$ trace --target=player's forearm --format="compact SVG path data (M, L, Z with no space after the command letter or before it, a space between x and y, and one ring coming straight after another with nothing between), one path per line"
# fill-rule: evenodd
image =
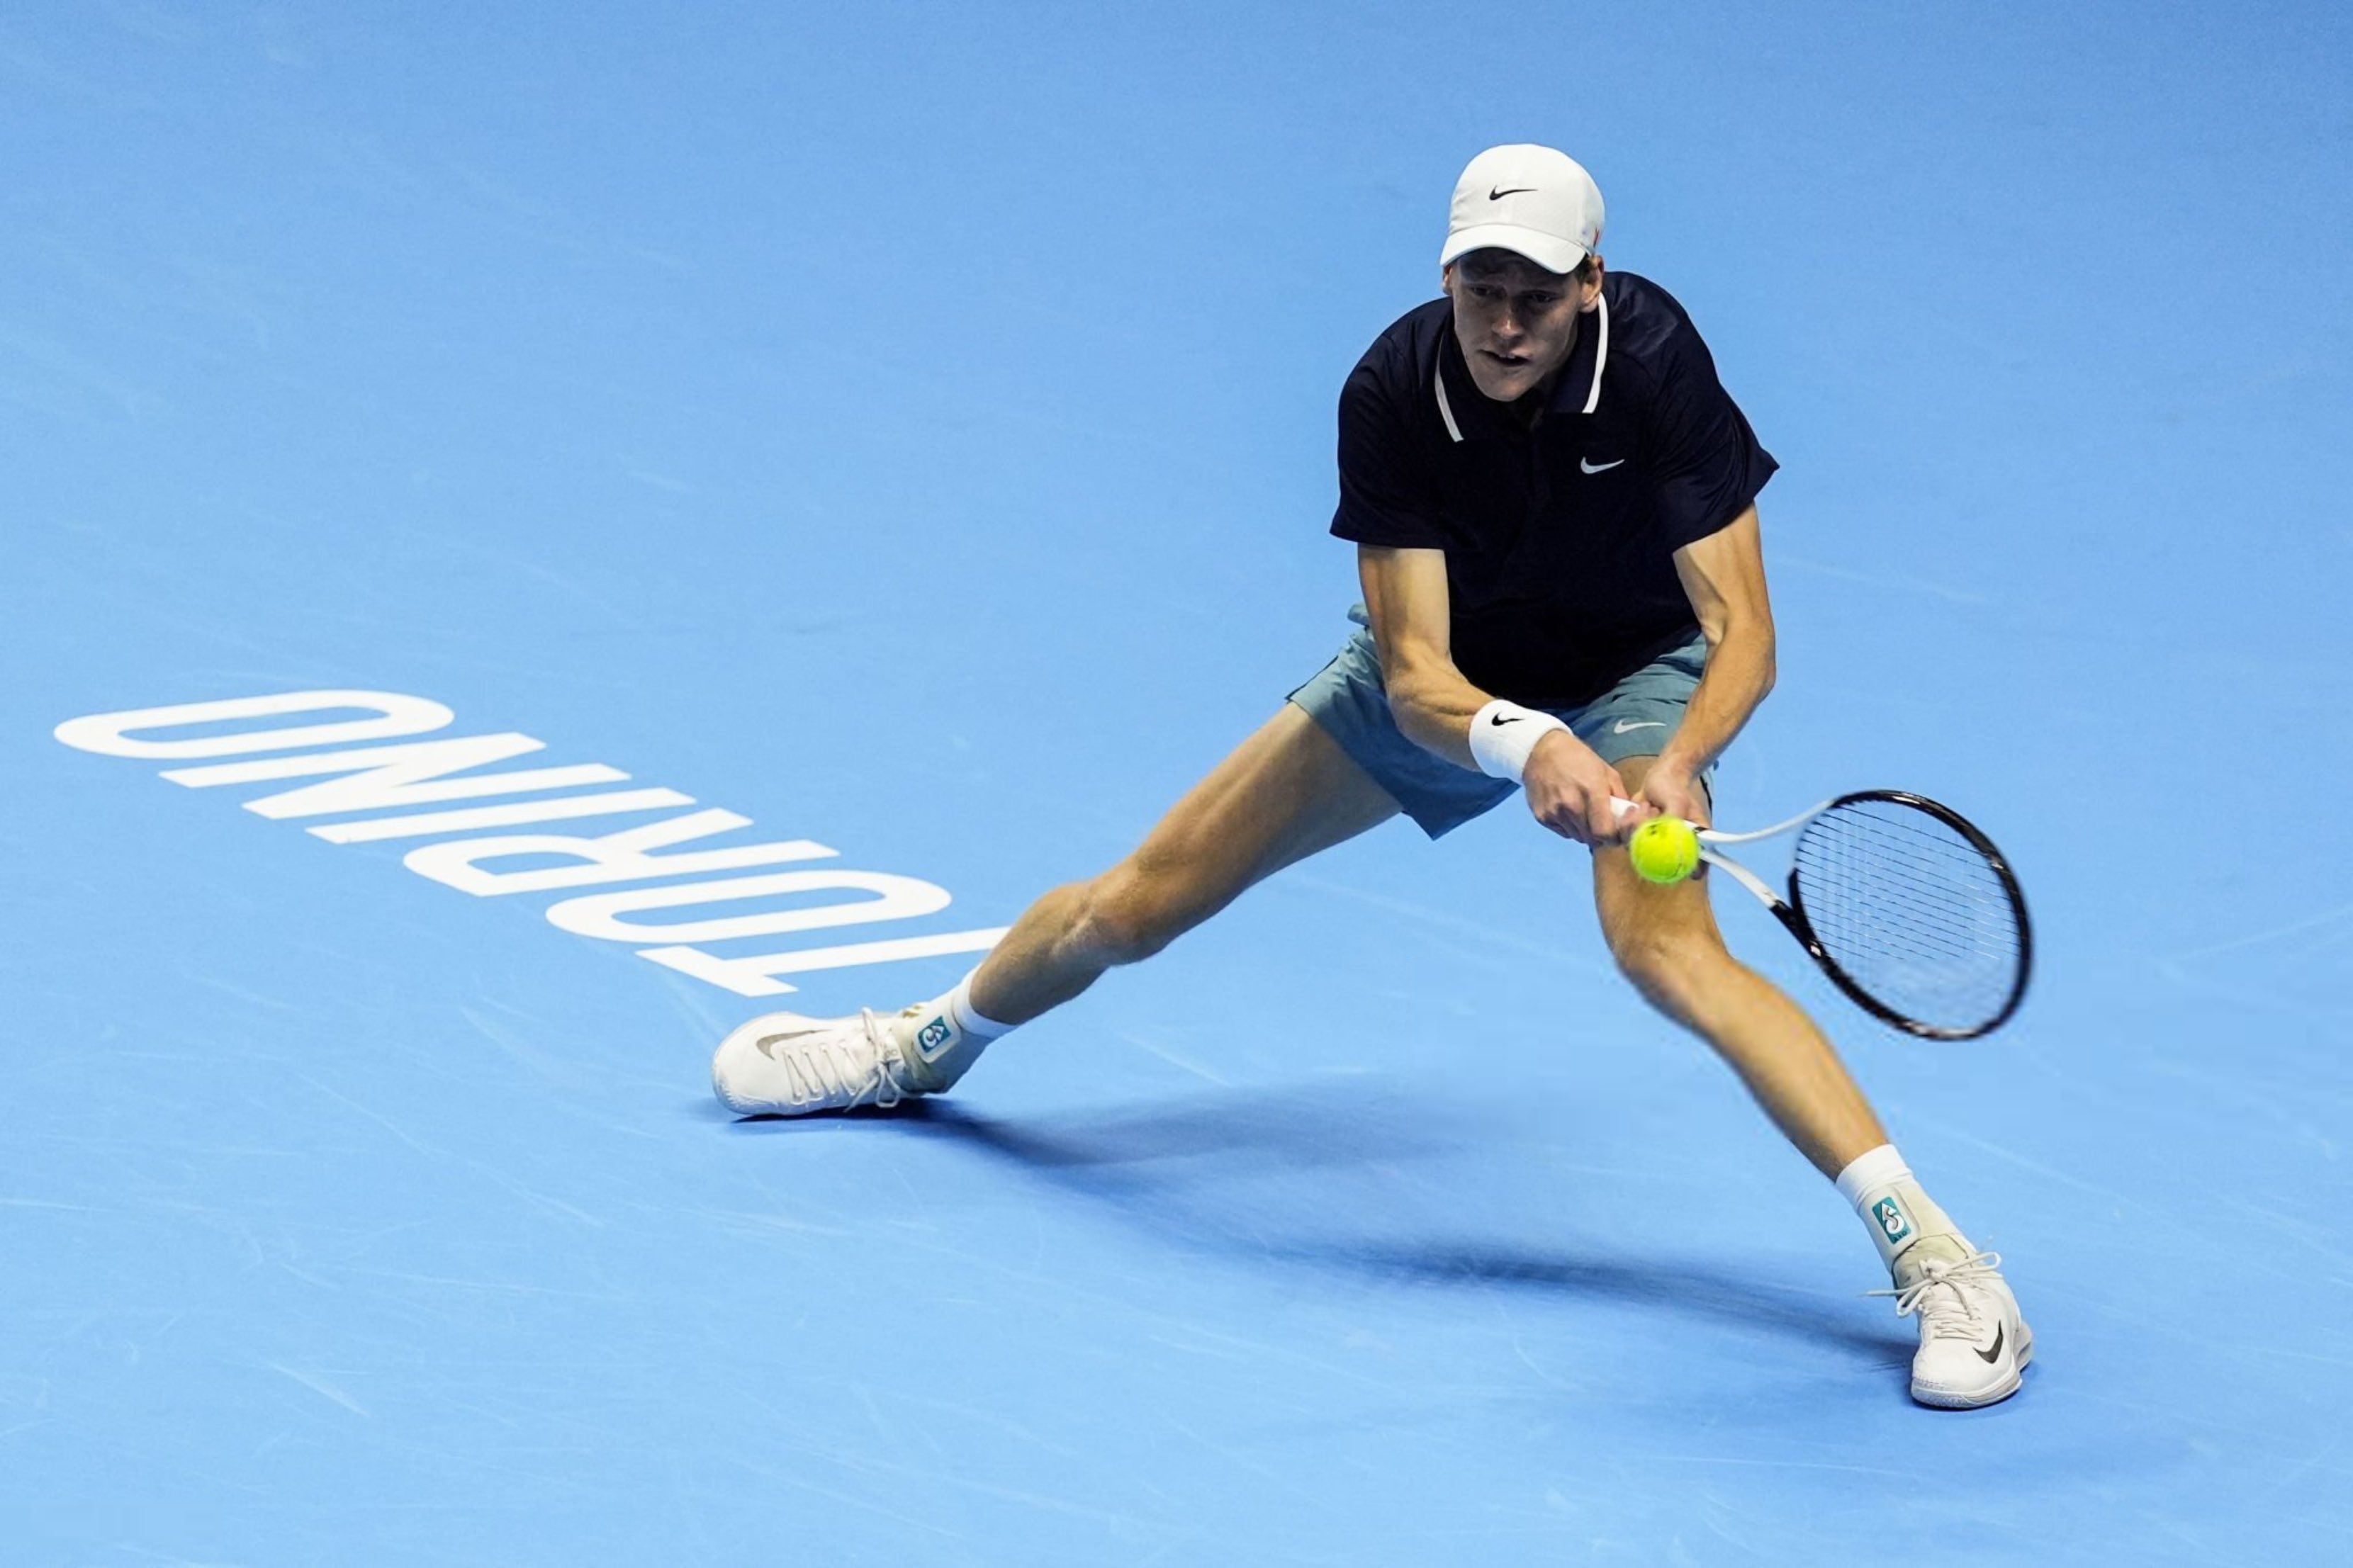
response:
M1774 685L1776 675L1775 637L1769 620L1730 626L1711 647L1705 667L1676 733L1662 751L1660 764L1694 776L1704 769L1729 745Z
M1396 672L1388 681L1391 711L1402 734L1424 749L1461 767L1477 772L1479 765L1469 745L1471 721L1493 699L1468 681L1451 663L1409 668Z

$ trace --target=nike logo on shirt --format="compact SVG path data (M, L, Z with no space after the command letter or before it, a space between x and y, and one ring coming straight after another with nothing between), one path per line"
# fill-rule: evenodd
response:
M1620 458L1597 465L1581 457L1579 465L1582 472L1589 475L1605 471L1623 464L1627 459Z
M1666 727L1663 721L1630 721L1621 720L1613 726L1612 733L1620 734L1643 728Z

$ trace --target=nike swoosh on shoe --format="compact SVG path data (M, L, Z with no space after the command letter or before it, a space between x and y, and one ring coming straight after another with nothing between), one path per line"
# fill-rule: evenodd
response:
M786 1032L762 1037L754 1041L754 1048L773 1060L777 1059L772 1047L779 1043L822 1032L815 1029L805 1029Z

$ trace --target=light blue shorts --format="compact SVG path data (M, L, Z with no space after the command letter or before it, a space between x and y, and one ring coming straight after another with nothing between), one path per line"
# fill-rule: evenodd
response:
M1359 627L1324 670L1290 694L1433 840L1481 815L1516 791L1515 784L1452 764L1405 737L1391 714L1376 647L1361 604L1348 613ZM1706 659L1705 639L1698 637L1627 676L1605 693L1582 708L1550 710L1612 767L1627 758L1656 754L1678 728ZM1712 795L1713 765L1700 779Z

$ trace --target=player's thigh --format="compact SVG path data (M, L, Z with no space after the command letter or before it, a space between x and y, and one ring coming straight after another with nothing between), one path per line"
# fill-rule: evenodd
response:
M1306 713L1287 702L1172 807L1120 869L1153 882L1168 900L1207 912L1277 870L1368 830L1398 813L1398 804Z
M1636 874L1621 842L1596 847L1593 856L1595 898L1599 922L1614 953L1630 967L1648 962L1654 963L1694 943L1701 950L1721 950L1722 942L1710 903L1707 877L1699 874L1672 885L1652 884ZM1620 760L1615 767L1630 791L1639 792L1656 756L1641 756Z

